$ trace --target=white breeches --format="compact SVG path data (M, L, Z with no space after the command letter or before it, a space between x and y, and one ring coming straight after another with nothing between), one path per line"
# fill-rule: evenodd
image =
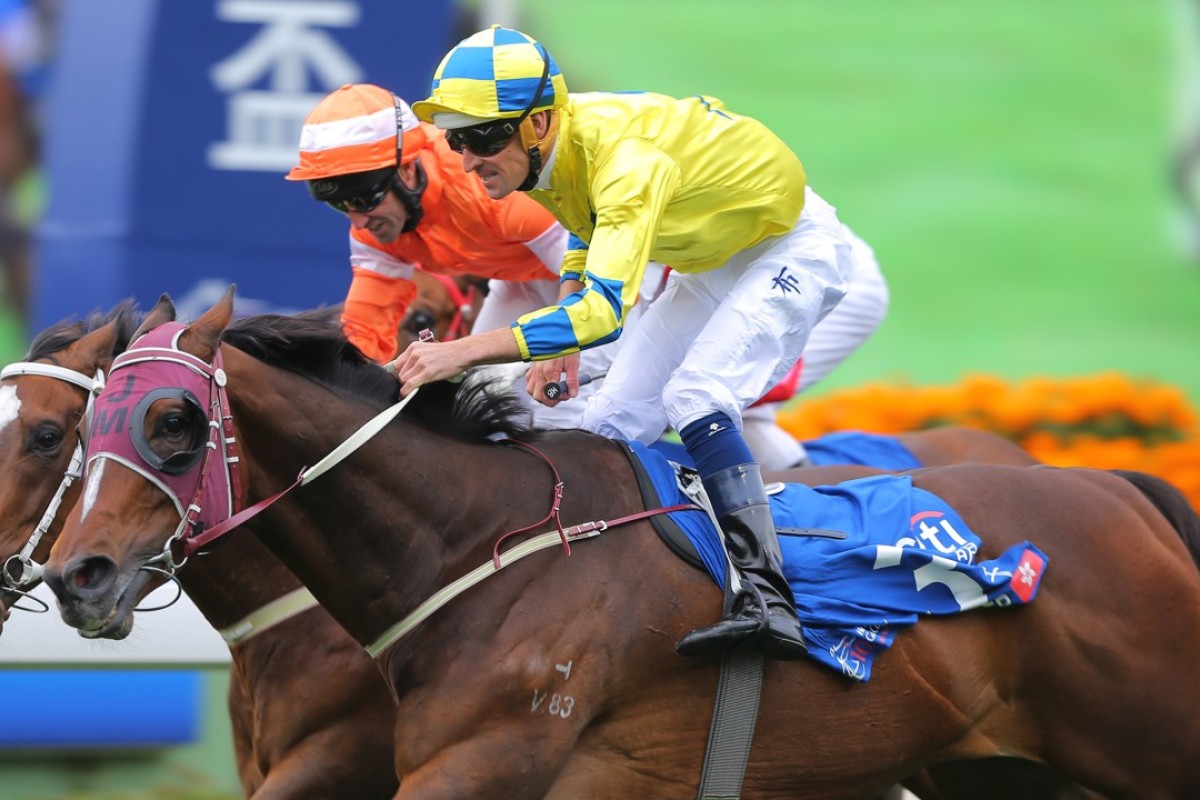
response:
M800 219L792 230L739 253L721 268L701 273L671 273L666 287L637 324L625 329L623 346L614 358L606 380L589 401L583 415L583 427L606 436L652 442L670 425L678 430L710 413L723 412L741 426L741 412L785 376L804 351L818 326L845 296L855 257L851 235L837 219L835 210L809 189Z
M835 308L818 324L803 351L803 364L796 393L805 391L821 380L869 339L882 322L890 305L888 288L872 249L848 229L852 253L847 294ZM802 443L778 426L775 420L776 414L783 403L769 403L754 406L743 411L743 435L756 460L765 471L789 469L808 456Z

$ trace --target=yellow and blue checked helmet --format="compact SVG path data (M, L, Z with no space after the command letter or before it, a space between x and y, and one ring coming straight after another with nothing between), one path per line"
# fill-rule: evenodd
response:
M494 25L465 39L448 52L436 70L429 98L413 104L413 111L420 119L445 127L461 127L476 122L520 117L542 110L557 108L566 103L568 95L565 79L554 60L540 43L522 32ZM442 114L460 124L439 124Z

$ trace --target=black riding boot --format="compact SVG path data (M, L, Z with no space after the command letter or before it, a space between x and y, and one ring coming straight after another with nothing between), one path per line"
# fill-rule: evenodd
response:
M743 585L725 619L716 624L687 634L676 645L677 652L686 656L712 655L734 648L755 648L776 659L791 660L802 657L806 651L791 589L782 574L782 558L758 464L743 464L723 470L703 481L720 524L730 559Z

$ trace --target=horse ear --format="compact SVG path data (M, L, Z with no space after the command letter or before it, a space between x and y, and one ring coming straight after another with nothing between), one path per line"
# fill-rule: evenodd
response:
M114 320L81 337L58 358L62 366L90 376L98 370L108 371L116 354L121 321Z
M135 341L144 334L165 323L176 320L176 309L173 302L168 294L163 293L152 310L145 317L130 339L130 343Z
M206 361L212 361L219 347L221 336L232 320L236 286L231 284L218 302L200 317L189 325L179 337L178 344L180 348Z

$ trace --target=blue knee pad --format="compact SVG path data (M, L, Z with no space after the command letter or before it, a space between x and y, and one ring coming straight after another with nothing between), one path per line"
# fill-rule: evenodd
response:
M754 459L745 440L740 431L726 414L718 412L711 414L684 427L679 433L684 446L691 456L702 479L728 468L743 464L753 463Z

